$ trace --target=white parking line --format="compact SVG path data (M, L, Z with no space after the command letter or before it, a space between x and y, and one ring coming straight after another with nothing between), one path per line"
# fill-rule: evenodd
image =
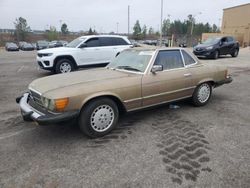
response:
M24 130L11 133L7 133L6 135L0 136L0 140L8 138L14 136L21 134L24 132L30 131L36 129L36 127L35 127L28 129Z
M24 65L20 67L17 71L18 72L20 72L25 66Z

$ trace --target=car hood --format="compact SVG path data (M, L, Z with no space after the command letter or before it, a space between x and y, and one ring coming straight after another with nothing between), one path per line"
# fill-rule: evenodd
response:
M195 48L204 48L215 45L213 44L199 44L194 47Z
M74 50L74 51L78 49L77 48L63 47L59 47L55 48L50 48L37 51L40 53L55 53L68 52Z
M117 79L127 77L135 74L119 71L113 70L105 68L99 68L95 69L92 69L74 72L70 73L55 75L45 77L37 79L30 83L29 88L29 89L34 90L38 92L42 95L52 91L61 89L70 88L81 85L86 85L87 87L91 87L90 83L91 84L94 82L100 82L100 85L101 84L108 80Z

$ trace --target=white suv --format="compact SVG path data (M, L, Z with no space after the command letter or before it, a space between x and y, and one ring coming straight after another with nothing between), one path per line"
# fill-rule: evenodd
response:
M40 67L46 70L50 70L56 73L65 73L73 71L80 67L94 65L104 65L109 63L111 59L119 54L123 50L133 46L127 38L123 36L109 35L90 35L88 36L83 36L76 39L69 43L67 46L63 47L46 49L38 51L37 56L37 61Z

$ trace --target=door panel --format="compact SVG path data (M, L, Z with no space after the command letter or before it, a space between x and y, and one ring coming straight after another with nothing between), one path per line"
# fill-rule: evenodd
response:
M142 80L142 90L143 102L143 106L148 106L173 100L181 98L192 95L192 89L188 88L191 86L191 74L184 68L180 68L182 69L178 69L167 71L158 72L155 74L152 73L144 76Z

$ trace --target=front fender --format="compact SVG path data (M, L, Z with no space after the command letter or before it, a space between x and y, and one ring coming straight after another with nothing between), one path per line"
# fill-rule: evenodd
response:
M110 92L97 92L99 93L95 93L88 96L84 98L84 99L81 103L82 108L84 105L85 105L91 100L95 98L108 96L111 97L115 97L117 99L123 104L122 100L117 94Z

